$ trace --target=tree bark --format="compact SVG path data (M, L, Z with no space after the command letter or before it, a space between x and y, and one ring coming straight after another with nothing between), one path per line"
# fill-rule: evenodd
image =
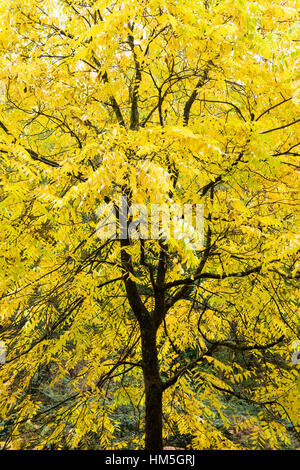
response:
M162 450L163 446L162 433L162 395L163 391L162 387L162 383L159 372L159 366L157 354L156 337L156 329L154 323L144 327L141 333L142 339L142 358L145 392L145 450Z

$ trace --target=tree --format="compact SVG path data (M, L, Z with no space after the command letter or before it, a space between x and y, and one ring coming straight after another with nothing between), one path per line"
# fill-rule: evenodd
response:
M297 219L297 179L299 150L298 79L296 44L296 9L293 1L172 1L18 0L1 3L1 78L5 92L1 105L1 303L1 338L7 346L7 362L1 366L1 411L6 429L4 446L35 448L88 448L90 436L95 435L101 448L121 448L130 445L122 436L117 411L128 405L137 428L133 446L159 450L175 432L189 437L192 448L241 448L223 428L250 429L250 449L268 445L273 449L289 441L284 421L289 420L299 430L297 366L291 362L292 344L299 336L299 318L296 288L299 279ZM202 249L192 249L187 239L137 239L133 237L100 240L97 234L99 204L110 203L119 214L119 196L126 196L129 209L133 204L204 205L205 237ZM242 420L227 413L229 397L254 406L258 414ZM64 397L48 406L44 395L60 388ZM47 390L34 386L43 370L48 370ZM139 411L145 409L144 428L140 428ZM222 430L215 423L216 417L222 421Z

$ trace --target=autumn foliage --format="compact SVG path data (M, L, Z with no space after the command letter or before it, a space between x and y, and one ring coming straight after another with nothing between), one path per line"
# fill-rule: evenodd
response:
M115 0L1 0L0 77L2 90L0 108L0 338L7 347L7 362L0 366L1 445L5 448L52 449L74 448L149 449L178 444L197 449L279 448L288 445L299 430L299 367L291 359L299 332L299 218L299 62L297 58L297 11L293 0L198 0ZM191 250L184 239L99 240L97 208L104 203L116 204L123 194L130 204L204 204L205 238L202 250ZM125 408L132 432L128 438L120 415ZM238 406L246 407L242 418Z

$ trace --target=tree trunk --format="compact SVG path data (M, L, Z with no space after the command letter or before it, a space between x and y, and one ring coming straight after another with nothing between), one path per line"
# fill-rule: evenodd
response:
M145 450L160 450L163 448L162 435L162 383L160 378L157 354L156 337L156 329L154 325L146 325L141 333L142 339L143 374L144 375L145 395Z

